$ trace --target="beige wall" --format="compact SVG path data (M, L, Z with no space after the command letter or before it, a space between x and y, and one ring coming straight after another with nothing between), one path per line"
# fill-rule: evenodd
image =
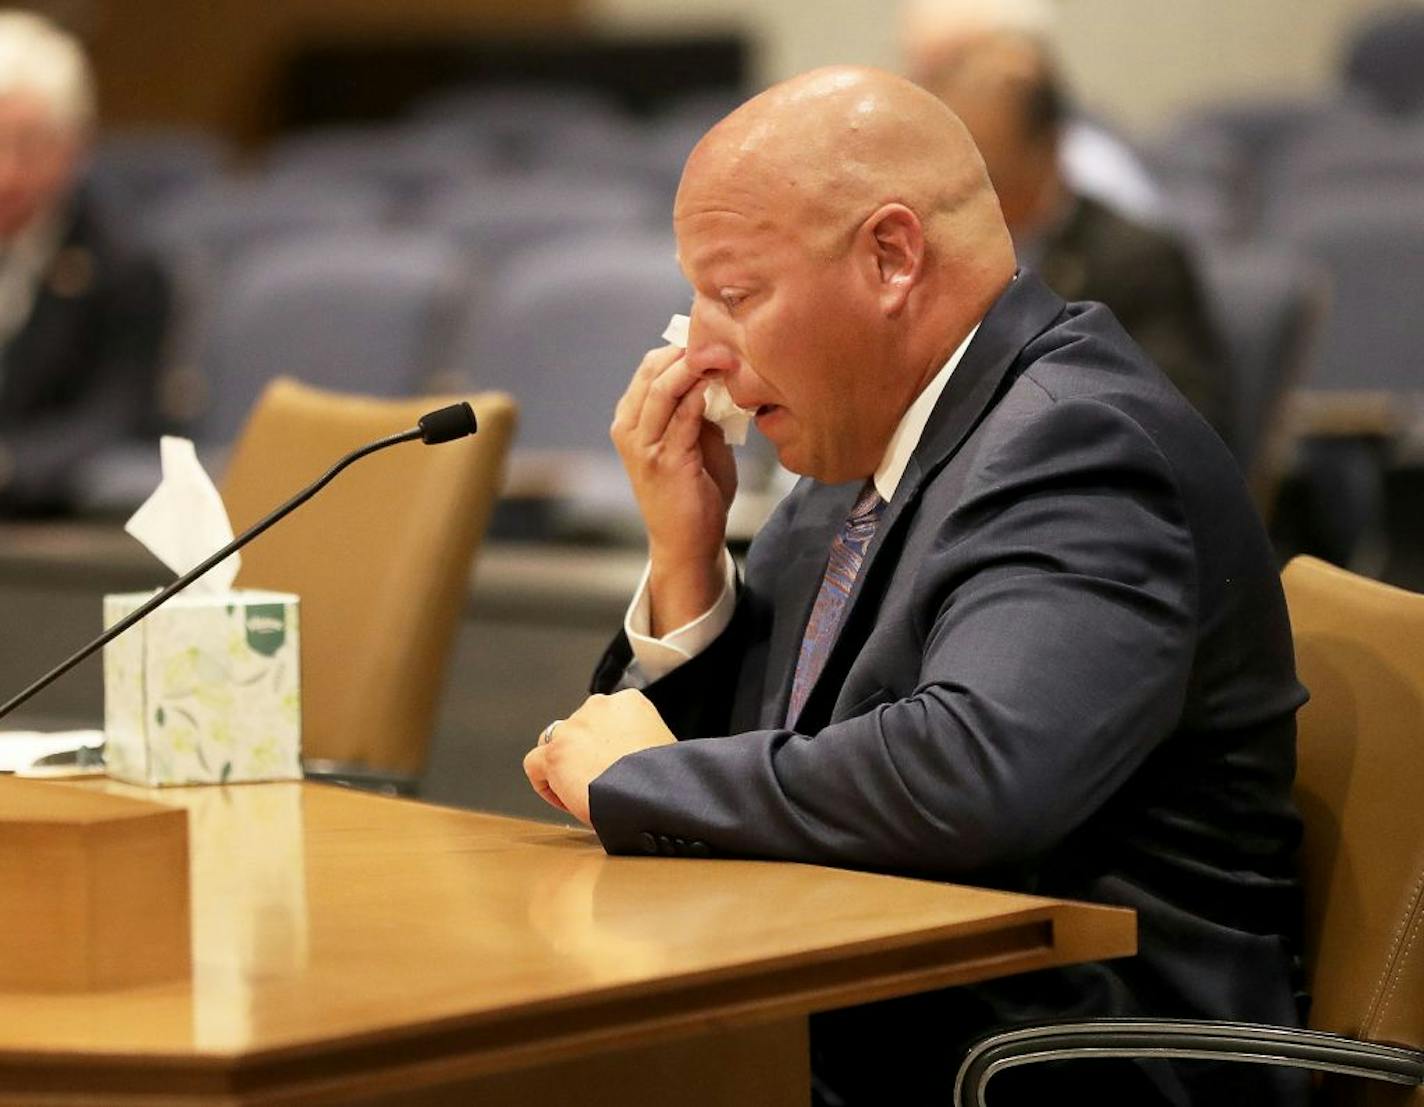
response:
M1387 0L1059 0L1064 14L1060 34L1065 65L1084 104L1107 112L1140 129L1148 129L1192 104L1242 94L1308 94L1334 91L1342 41L1356 20L1391 1Z
M1333 88L1340 33L1357 19L1393 0L1056 0L1062 14L1061 46L1066 68L1083 103L1140 130L1151 130L1185 106L1242 93L1309 93ZM594 22L608 28L649 30L741 26L757 41L756 72L762 83L820 64L853 60L895 68L894 0L583 0L585 10Z

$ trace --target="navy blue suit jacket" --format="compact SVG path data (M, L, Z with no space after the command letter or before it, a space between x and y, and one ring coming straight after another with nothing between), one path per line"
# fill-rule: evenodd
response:
M934 1021L939 1047L925 1085L946 1092L954 1069L942 1046L997 1024L1062 1015L1168 1015L1294 1022L1299 890L1293 861L1300 825L1291 800L1296 709L1303 702L1276 562L1228 449L1099 304L1066 304L1031 274L1022 273L991 309L948 384L874 537L828 661L792 729L783 725L795 658L831 542L858 489L800 482L752 544L732 623L708 650L645 689L681 742L624 757L591 784L591 820L609 852L669 851L772 858L899 872L1137 908L1139 956L951 991L913 1022ZM840 1088L882 1079L891 1059L869 1060L866 1033L885 1032L884 1050L913 1038L891 1005L844 1031L846 1046L829 1051ZM1224 1088L1195 1070L1185 1077L1163 1066L1148 1076L1166 1101L1186 1102L1187 1088ZM631 656L621 637L602 662L594 688L611 690ZM1285 1077L1272 1089L1252 1085L1253 1102L1287 1101L1301 1085ZM834 1040L838 1022L827 1017L821 1038ZM858 1053L863 1072L844 1070Z

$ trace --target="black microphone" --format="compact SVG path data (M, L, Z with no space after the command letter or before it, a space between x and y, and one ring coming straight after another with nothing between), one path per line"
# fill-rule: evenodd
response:
M382 449L419 438L427 445L442 444L477 432L476 415L468 402L461 402L428 413L419 419L417 427L374 441L346 455L320 478L242 533L231 542L160 591L152 598L0 707L1 719L75 666L144 618L200 577L308 500L353 462Z
M472 434L477 431L477 421L474 411L468 402L461 402L429 413L419 419L418 424L423 442L428 445L439 444Z

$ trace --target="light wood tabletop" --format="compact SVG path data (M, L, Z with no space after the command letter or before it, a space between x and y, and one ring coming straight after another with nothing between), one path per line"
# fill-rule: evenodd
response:
M0 1103L517 1103L556 1093L567 1104L660 1102L630 1095L638 1079L677 1081L677 1102L808 1102L804 1026L807 1012L1074 961L1128 955L1136 945L1132 912L910 879L783 863L606 856L593 833L385 798L314 784L268 784L144 790L98 779L73 783L188 809L194 966L190 981L77 995L0 993ZM693 1081L688 1057L713 1070Z

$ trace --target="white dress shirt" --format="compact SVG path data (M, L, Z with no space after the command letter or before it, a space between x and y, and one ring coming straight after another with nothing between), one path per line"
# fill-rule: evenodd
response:
M730 552L724 550L724 586L713 606L692 621L659 638L652 637L648 583L650 566L646 568L625 617L624 628L635 657L622 683L626 687L641 687L658 679L706 649L729 624L735 607L736 569ZM977 322L954 352L923 389L903 415L872 478L879 496L888 503L892 499L912 455L919 443L934 407L980 326Z

